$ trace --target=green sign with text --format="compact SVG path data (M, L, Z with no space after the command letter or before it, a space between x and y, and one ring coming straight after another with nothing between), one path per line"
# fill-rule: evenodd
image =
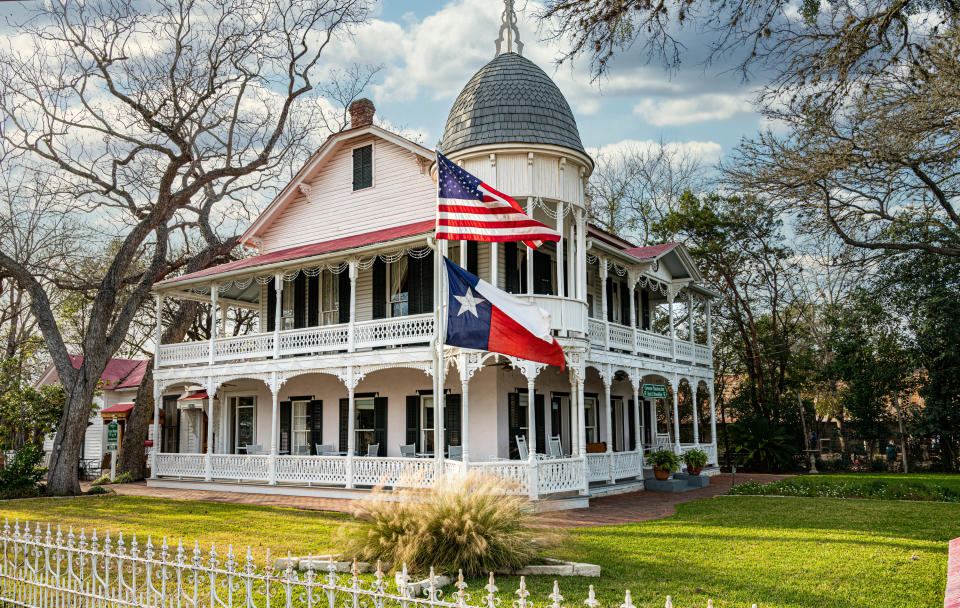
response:
M642 397L649 399L665 399L667 396L666 386L658 384L643 384L642 389Z
M111 421L107 426L107 450L117 450L119 442L119 424L115 421Z

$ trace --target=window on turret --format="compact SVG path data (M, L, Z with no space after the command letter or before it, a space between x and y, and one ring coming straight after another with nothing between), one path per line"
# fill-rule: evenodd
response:
M372 144L353 149L353 191L371 187L373 182L372 173Z

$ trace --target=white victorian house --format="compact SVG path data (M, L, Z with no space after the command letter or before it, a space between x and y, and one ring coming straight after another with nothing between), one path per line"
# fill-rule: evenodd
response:
M477 351L446 348L444 399L438 404L433 391L434 283L435 152L372 124L374 105L363 99L351 106L352 127L330 137L242 236L242 243L258 251L255 256L165 281L156 286L156 297L200 300L214 305L210 341L158 345L155 361L157 407L166 409L165 421L193 421L193 439L157 443L151 485L307 495L360 497L373 486L432 483L441 472L479 469L514 479L532 498L565 497L573 507L591 495L643 486L644 452L663 447L680 452L699 445L717 463L710 319L711 294L683 246L675 243L638 247L587 223L584 189L594 165L584 150L573 114L557 85L510 42L469 80L451 109L440 145L443 153L479 178L524 203L530 215L557 228L564 238L531 251L521 243L445 243L449 257L496 286L534 301L551 314L553 332L566 351L567 370ZM257 332L228 338L222 321L229 306L258 312ZM668 386L668 399L644 399L643 384ZM155 436L183 436L183 429L155 430Z

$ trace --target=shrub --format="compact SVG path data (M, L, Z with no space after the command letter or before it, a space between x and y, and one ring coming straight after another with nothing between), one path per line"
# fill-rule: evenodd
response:
M118 475L113 479L112 483L118 484L133 483L134 479L130 472L125 472Z
M44 486L40 483L47 471L41 464L44 454L41 446L36 444L27 444L16 452L6 469L0 471L0 498L7 499L39 496L45 490Z
M738 459L741 463L758 465L769 471L772 470L793 467L793 456L798 452L792 444L791 433L785 425L770 422L764 418L757 418L752 420L728 424L726 428L729 440L739 455Z
M505 569L517 569L536 560L540 549L544 546L544 537L535 535L528 527L532 514L530 500L518 492L515 485L499 477L471 473L463 476L449 476L425 490L402 490L391 494L377 488L373 496L360 504L357 515L362 520L360 534L348 544L347 554L365 561L383 560L397 568L406 563L409 571L426 572L432 565L452 573L459 567L468 577Z
M655 467L671 472L677 471L679 468L679 458L673 451L667 450L659 450L652 453L646 458L647 463Z
M764 495L847 498L865 498L885 500L904 500L950 502L960 502L960 491L941 485L906 479L886 479L879 477L870 477L855 479L841 477L833 478L829 476L819 477L801 476L765 484L749 482L735 486L727 493L734 495Z
M108 494L112 491L106 488L101 485L95 485L89 489L85 494L92 495L97 495Z
M104 474L99 477L92 482L92 486L100 486L112 483L108 474Z
M707 464L708 457L705 451L698 448L696 448L683 453L683 460L685 464L693 468L701 468Z

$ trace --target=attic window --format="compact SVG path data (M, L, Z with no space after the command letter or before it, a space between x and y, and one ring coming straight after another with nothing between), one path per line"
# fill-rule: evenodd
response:
M372 144L353 149L353 191L371 187L373 182L372 175Z

